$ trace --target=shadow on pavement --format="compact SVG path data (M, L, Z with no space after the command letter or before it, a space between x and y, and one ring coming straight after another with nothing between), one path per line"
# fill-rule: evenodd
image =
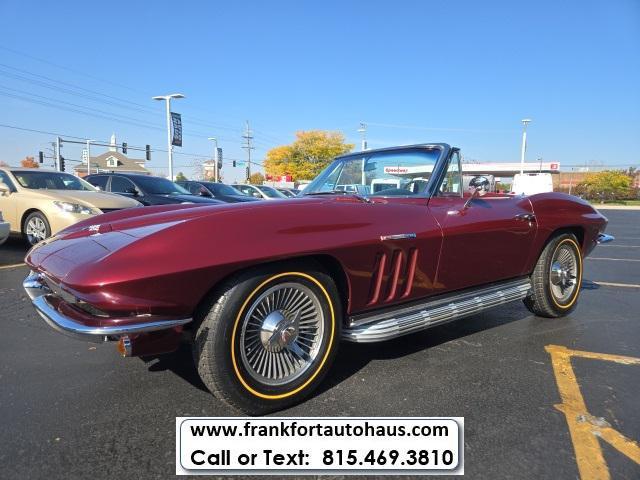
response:
M0 245L0 266L12 265L24 262L24 258L29 248L26 242L20 237L10 236L4 244Z

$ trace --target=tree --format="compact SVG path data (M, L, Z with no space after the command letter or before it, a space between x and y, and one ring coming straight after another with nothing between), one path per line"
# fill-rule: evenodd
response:
M314 178L337 156L347 153L353 149L354 145L345 143L344 135L339 132L313 130L296 132L296 139L292 144L275 147L267 152L264 164L265 170L268 175L274 176L291 175L294 180L310 180Z
M178 173L175 178L176 181L186 181L188 180L186 176L182 173L184 172L178 172Z
M264 183L265 178L263 174L259 172L256 172L251 174L249 178L249 182L252 184L260 185Z
M631 190L632 178L624 171L620 171L608 170L600 172L588 174L583 181L576 186L576 192L588 199L594 199L602 201L626 199L632 196L632 188Z
M26 156L21 162L21 166L24 168L39 168L39 164L34 160L34 157L32 157Z

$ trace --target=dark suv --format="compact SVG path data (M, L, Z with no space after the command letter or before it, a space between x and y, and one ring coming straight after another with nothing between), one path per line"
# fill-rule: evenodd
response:
M188 190L193 194L217 199L229 203L233 203L259 201L258 199L246 195L234 188L228 185L220 183L205 181L178 181L176 183Z
M225 203L214 199L191 194L188 190L165 178L142 175L118 173L89 174L85 180L104 191L115 193L133 198L145 205L156 205L190 203L201 203L217 204Z

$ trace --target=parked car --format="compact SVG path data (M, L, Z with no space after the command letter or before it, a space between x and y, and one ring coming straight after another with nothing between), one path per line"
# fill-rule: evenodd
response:
M305 190L305 195L283 202L266 202L194 208L189 205L150 207L139 216L123 210L87 220L65 230L55 240L34 248L25 258L32 271L23 284L39 313L56 329L97 341L114 340L123 356L150 355L177 349L182 339L191 339L194 359L202 380L218 399L250 414L264 414L300 401L315 389L329 370L341 340L356 342L380 342L474 314L507 302L522 300L530 311L542 317L564 317L576 307L582 278L583 259L599 243L613 240L605 231L607 219L583 200L556 192L524 197L487 192L481 179L474 183L473 192L463 190L459 150L442 143L364 151L336 158ZM366 196L334 188L338 185L360 183L369 187L376 178L403 177L406 188L391 188ZM411 178L420 179L421 190ZM94 233L100 233L98 248ZM65 254L72 245L74 255Z
M235 184L231 186L238 190L242 193L249 196L260 199L269 200L284 199L288 198L287 196L273 188L268 186L263 185L239 184Z
M3 219L2 213L0 210L0 245L1 245L6 241L9 236L10 232L10 224Z
M228 185L216 182L200 181L178 181L176 183L186 189L192 194L212 198L228 203L233 203L257 201L258 199L246 195L234 188Z
M145 175L117 173L90 174L85 179L93 185L101 190L114 193L135 199L144 205L162 205L188 203L223 203L221 201L192 194L187 190L173 182L164 178Z
M277 188L276 186L276 190L288 197L292 198L296 196L300 193L300 190L295 189L283 188Z
M106 212L140 206L138 201L98 191L90 184L71 174L47 170L4 167L0 169L0 208L12 232L22 234L29 244L34 244L81 220Z

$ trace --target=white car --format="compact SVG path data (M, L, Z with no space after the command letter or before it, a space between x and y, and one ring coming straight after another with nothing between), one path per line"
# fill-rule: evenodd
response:
M2 216L2 212L0 212L0 245L2 245L7 239L10 233L10 224L4 220Z
M246 195L256 198L267 200L283 199L290 198L273 188L265 185L237 184L231 185L231 186Z

